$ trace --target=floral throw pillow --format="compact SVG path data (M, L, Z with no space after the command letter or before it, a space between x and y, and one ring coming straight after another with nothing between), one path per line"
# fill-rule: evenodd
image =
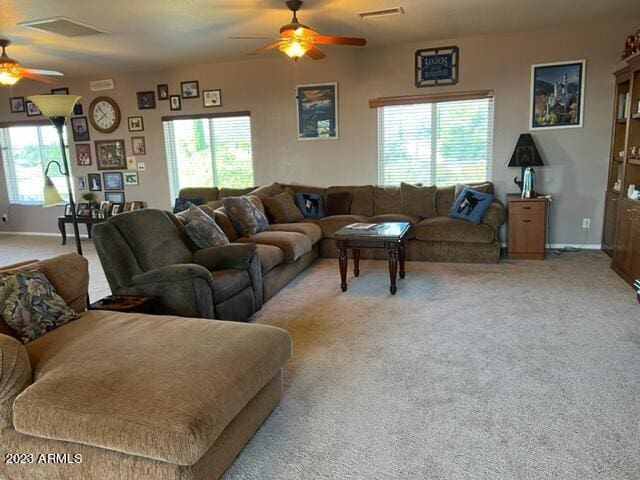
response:
M225 197L223 200L225 213L230 219L240 236L251 236L264 231L268 230L268 221L266 217L247 197L242 196L240 197Z
M23 343L27 343L62 325L80 317L73 309L66 305L65 301L57 294L53 286L42 272L35 270L29 270L7 277L2 280L4 287L0 287L4 292L4 304L1 311L2 317L7 324L18 333Z
M192 204L190 204L187 210L182 212L177 215L184 225L186 233L196 246L201 249L211 247L226 245L230 242L227 237L220 227L216 224L215 220L208 215L200 208Z

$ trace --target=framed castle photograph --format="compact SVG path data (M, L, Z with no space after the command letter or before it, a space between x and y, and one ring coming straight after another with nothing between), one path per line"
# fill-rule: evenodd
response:
M103 140L95 141L96 158L96 162L98 170L123 170L127 167L125 147L125 142L121 139L116 140Z
M585 73L586 60L582 60L533 65L531 75L531 92L529 118L529 129L581 128L583 125L584 107Z

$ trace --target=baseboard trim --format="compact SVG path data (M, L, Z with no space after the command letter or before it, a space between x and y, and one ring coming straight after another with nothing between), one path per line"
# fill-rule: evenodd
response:
M16 236L38 236L53 237L57 237L61 239L61 233L43 232L24 232L4 231L0 231L0 235L4 235L7 236L11 235ZM75 238L74 232L67 232L67 239L71 238ZM81 233L80 238L83 239L89 239L88 235L82 235Z
M588 244L584 245L578 244L550 244L545 247L546 250L553 250L562 249L563 247L578 248L585 250L601 250L602 246L599 244ZM504 243L500 243L502 248L506 248L508 244Z

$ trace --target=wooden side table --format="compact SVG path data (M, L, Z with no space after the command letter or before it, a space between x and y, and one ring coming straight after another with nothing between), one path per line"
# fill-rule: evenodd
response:
M507 195L508 225L508 258L513 259L523 259L544 260L546 238L548 199L543 197L522 199L519 195Z
M136 313L157 314L159 311L159 297L153 296L121 295L110 295L99 300L93 303L89 306L89 310L104 310L131 313Z
M91 239L92 226L95 224L101 223L105 221L105 219L97 219L90 217L83 216L83 217L78 216L77 221L78 225L84 224L86 228L89 239ZM71 216L58 216L58 227L60 231L62 238L62 245L66 244L67 237L66 232L66 224L72 224L73 220Z

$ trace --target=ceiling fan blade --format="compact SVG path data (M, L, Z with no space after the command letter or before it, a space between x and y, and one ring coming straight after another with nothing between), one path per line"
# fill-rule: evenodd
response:
M273 39L273 37L259 36L229 36L226 38L231 39L250 40L256 39L265 40L269 40Z
M313 43L320 44L348 45L355 46L362 46L366 45L367 41L363 38L353 37L346 37L330 35L322 35L318 34L313 36L312 41Z
M248 53L248 55L256 55L272 49L276 48L280 46L282 42L283 41L279 40L278 41Z
M26 68L22 68L24 72L33 74L37 75L56 76L64 76L64 74L60 72L57 71L45 70Z
M24 78L27 78L41 82L49 84L53 84L58 83L56 79L46 75L42 75L28 70L30 69L25 69L21 76Z
M310 46L312 47L305 53L314 60L320 60L326 58L327 55L324 52L314 45Z

